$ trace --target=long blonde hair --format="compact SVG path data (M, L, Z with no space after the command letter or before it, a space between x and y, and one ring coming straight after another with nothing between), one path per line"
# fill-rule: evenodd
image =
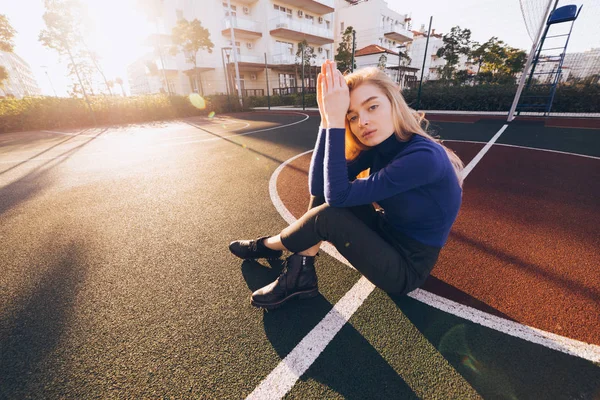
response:
M415 134L419 135L438 144L444 148L453 167L459 183L462 188L462 172L464 165L460 158L450 149L443 145L441 141L433 137L427 133L428 122L424 117L424 113L420 113L410 108L405 101L398 86L387 74L375 67L363 68L344 76L346 83L351 91L364 83L369 83L379 88L386 96L391 103L393 124L396 137L402 141L407 141ZM349 121L346 118L345 125L345 134L346 142L345 153L348 160L354 159L363 151L370 149L370 147L362 144L352 132L349 125Z

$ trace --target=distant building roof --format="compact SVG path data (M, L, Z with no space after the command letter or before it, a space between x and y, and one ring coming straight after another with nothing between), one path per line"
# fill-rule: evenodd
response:
M385 53L389 54L398 55L398 53L378 45L370 45L356 51L355 55L358 56L363 56L367 55Z

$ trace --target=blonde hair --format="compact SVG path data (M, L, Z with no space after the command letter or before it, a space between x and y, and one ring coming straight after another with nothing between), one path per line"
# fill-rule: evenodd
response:
M402 141L408 141L414 133L438 144L443 147L453 167L459 183L462 188L462 172L464 165L460 158L450 149L443 145L441 140L435 138L426 132L429 125L428 121L424 117L424 113L420 113L410 108L405 101L398 86L387 74L375 67L363 68L344 76L346 83L351 91L362 84L367 83L371 84L379 88L386 96L391 103L393 124L396 137ZM346 133L345 131L346 145L345 152L347 160L353 160L363 151L370 149L370 147L362 144L352 132L350 128L349 122L346 118L345 125Z

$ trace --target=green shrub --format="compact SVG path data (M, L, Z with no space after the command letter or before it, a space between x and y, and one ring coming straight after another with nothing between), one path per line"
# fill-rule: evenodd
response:
M517 85L486 85L464 86L447 86L432 82L423 84L419 109L426 110L451 110L474 111L509 111L517 89ZM595 113L600 112L600 104L597 100L600 96L600 85L574 86L561 85L557 88L551 112ZM404 98L411 107L416 107L418 88L403 91ZM531 94L548 94L548 89L529 93Z
M249 110L248 104L241 107L237 98L232 96L228 99L226 95L216 95L204 97L206 106L203 110L195 107L187 96L169 96L162 94L125 97L115 96L97 96L89 98L94 113L93 117L85 100L80 98L30 97L19 99L10 98L0 99L0 132L6 132L64 128L76 128L94 126L94 116L97 125L136 123L148 121L207 115L211 112L220 113L234 111Z

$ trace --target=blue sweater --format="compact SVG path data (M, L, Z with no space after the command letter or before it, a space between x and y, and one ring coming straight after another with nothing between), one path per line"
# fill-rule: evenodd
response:
M451 227L457 216L462 201L462 192L450 160L442 146L415 133L408 142L397 141L395 134L370 150L361 152L355 160L348 162L345 157L345 129L334 128L320 130L311 161L309 172L309 188L312 195L325 197L328 204L335 207L349 207L377 202L385 211L384 215L388 223L400 232L426 245L441 247L446 243ZM370 177L362 179L356 179L357 174L370 167Z

